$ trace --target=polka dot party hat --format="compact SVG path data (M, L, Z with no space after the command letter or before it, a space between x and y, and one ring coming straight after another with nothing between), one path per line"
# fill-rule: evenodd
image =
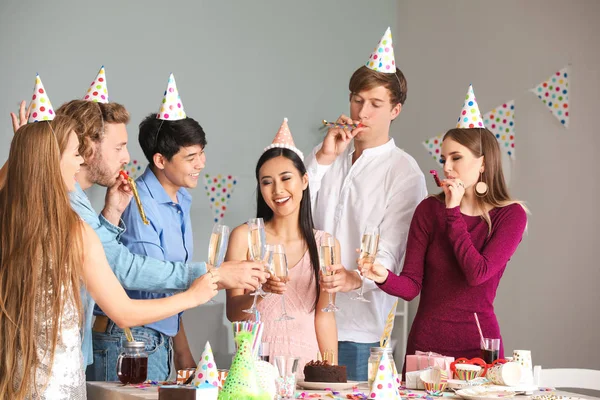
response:
M546 81L541 83L531 90L549 109L552 114L567 128L569 127L569 77L570 73L568 66L558 71Z
M280 127L271 145L267 146L263 151L263 153L270 149L275 148L285 148L293 151L299 156L302 161L304 161L304 157L302 152L295 146L290 130L288 126L288 119L284 118L283 122Z
M370 389L370 394L368 398L377 400L386 399L400 400L401 398L393 369L389 359L387 353L384 353L381 358L374 380Z
M219 383L217 367L215 362L213 353L209 342L207 341L202 355L195 372L195 376L192 382L192 385L199 386L205 383L218 387Z
M441 164L441 146L443 138L443 135L439 135L426 140L422 143L431 156L435 159L437 163Z
M157 114L157 119L173 121L184 119L187 117L180 97L178 92L174 76L171 72L159 111Z
M30 106L31 108L28 123L53 120L55 116L53 108L38 73L36 75L35 84Z
M93 82L92 82L83 99L89 101L103 103L109 103L105 71L104 65L102 66Z
M501 150L506 153L511 157L515 156L515 139L514 123L515 105L514 99L495 108L491 111L483 115L484 125L495 135Z
M365 64L368 68L378 72L387 73L396 73L396 68L390 27L388 27L383 36Z
M254 358L252 354L252 346L253 336L251 332L239 332L235 339L238 344L238 348L223 387L219 394L218 400L236 400L240 399L255 400L270 399L269 395L263 392L259 389Z
M461 128L465 129L474 128L485 128L481 114L474 93L472 85L470 85L465 99L463 107L459 116L456 128Z

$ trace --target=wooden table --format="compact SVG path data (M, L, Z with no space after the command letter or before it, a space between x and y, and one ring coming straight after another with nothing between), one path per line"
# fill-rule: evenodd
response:
M134 400L145 399L158 400L158 386L151 386L143 388L139 388L132 386L125 386L116 382L87 382L87 400ZM564 396L577 397L583 399L594 399L594 397L587 396L560 391L552 392L536 392L535 394L552 394ZM297 392L316 393L325 395L329 392L310 390L298 389ZM368 391L367 382L360 384L358 388L360 392L366 393ZM446 392L443 398L461 398L450 392ZM350 390L345 391L340 391L342 397L353 392ZM516 396L515 399L520 400L525 400L529 398L528 396ZM424 394L424 391L412 390L410 391L416 394Z

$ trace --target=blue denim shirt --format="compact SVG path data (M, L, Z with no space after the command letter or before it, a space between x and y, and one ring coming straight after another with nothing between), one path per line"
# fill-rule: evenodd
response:
M188 263L160 261L149 257L133 254L119 241L124 229L113 225L102 216L97 214L83 190L77 183L75 190L69 194L72 208L78 213L80 217L94 229L103 245L107 260L117 278L126 289L137 290L147 290L163 292L169 292L187 289L195 279L206 273L206 263ZM82 288L82 302L84 306L84 326L82 334L82 350L86 366L93 362L92 338L91 332L94 301L86 290Z
M121 241L132 253L146 255L161 260L186 262L193 258L193 240L190 214L192 198L186 189L180 188L176 195L177 203L173 202L151 169L147 167L144 173L136 181L138 191L149 225L145 225L142 221L137 205L132 201L123 214L122 218L127 230L121 235ZM175 336L179 329L179 321L180 313L157 322L145 325L168 336ZM173 294L161 293L133 290L127 290L129 297L133 299L151 299L162 298ZM97 304L93 314L99 314L100 309Z

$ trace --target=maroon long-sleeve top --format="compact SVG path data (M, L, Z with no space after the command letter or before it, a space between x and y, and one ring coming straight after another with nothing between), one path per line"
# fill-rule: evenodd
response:
M472 358L481 356L479 335L473 313L477 312L484 336L492 338L502 338L493 305L498 285L508 262L520 243L527 223L526 211L518 203L490 210L492 231L488 233L488 224L480 216L468 216L461 213L459 207L448 209L438 198L430 197L421 202L415 211L409 232L404 267L399 276L391 272L385 282L379 286L387 293L409 301L421 294L418 310L407 341L407 354L414 354L416 350L436 352L447 356ZM500 357L503 357L503 345L500 350Z

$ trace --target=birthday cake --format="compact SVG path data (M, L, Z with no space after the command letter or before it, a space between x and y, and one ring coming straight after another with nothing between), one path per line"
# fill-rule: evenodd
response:
M304 368L305 382L317 382L340 383L347 383L347 373L346 366L332 365L327 361L314 361L314 360L307 363Z

